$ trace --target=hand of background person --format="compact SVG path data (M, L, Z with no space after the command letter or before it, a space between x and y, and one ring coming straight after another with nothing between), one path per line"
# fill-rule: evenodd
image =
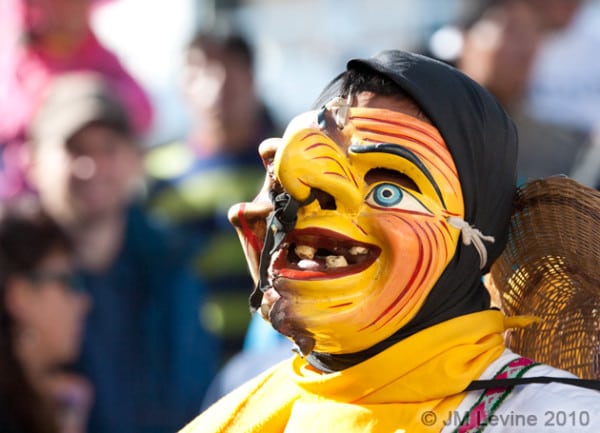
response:
M48 394L52 401L55 403L58 417L59 431L62 433L86 433L87 421L90 409L93 402L93 389L91 383L84 377L76 373L62 372L53 373L48 377L46 385Z

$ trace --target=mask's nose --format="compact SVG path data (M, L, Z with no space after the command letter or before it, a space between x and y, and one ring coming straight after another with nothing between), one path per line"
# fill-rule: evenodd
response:
M268 216L272 211L273 207L270 202L261 202L239 203L234 205L229 209L228 216L229 220L236 230L240 239L248 264L251 275L255 283L259 280L259 272L260 256L267 229L267 225L266 221Z
M296 132L284 140L274 159L274 174L284 190L288 193L297 201L303 203L310 202L310 198L315 198L319 203L322 210L334 210L350 213L354 211L357 203L362 203L358 182L358 177L348 160L345 147L339 145L331 138L318 129L308 128Z
M267 218L273 210L273 206L270 196L270 192L275 188L276 182L272 172L272 168L274 156L281 143L281 138L270 138L262 142L259 147L259 152L266 170L265 180L261 190L252 202L234 204L229 210L228 217L230 222L235 228L237 232L247 259L250 271L255 283L259 280L259 260L265 237L267 228Z

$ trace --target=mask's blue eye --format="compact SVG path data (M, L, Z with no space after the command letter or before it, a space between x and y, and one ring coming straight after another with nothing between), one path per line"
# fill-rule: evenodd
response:
M377 205L385 207L389 207L394 206L399 203L402 199L404 194L400 187L396 185L388 183L383 183L375 187L372 192L372 198Z
M372 207L377 208L382 208L409 211L432 215L430 211L414 196L410 192L403 189L395 183L384 182L374 186L367 196L366 199L366 203Z

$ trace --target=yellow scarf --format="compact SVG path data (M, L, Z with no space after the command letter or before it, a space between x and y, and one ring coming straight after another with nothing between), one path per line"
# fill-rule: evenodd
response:
M366 433L410 432L439 432L448 418L465 396L461 391L473 380L478 379L483 372L504 350L503 331L509 327L521 326L531 321L526 318L506 318L498 311L488 310L455 318L424 330L405 339L370 359L340 372L324 374L315 370L298 356L283 362L238 389L218 402L183 429L182 433L242 432L247 433L310 433L354 432Z

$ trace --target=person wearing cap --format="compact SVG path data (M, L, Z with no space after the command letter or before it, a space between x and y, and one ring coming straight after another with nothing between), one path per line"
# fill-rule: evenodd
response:
M259 148L267 171L264 188L252 203L242 203L230 209L229 216L238 231L256 286L250 298L250 307L295 344L297 353L226 395L187 425L181 432L420 432L597 431L600 426L600 394L594 390L559 382L572 380L574 375L517 355L505 347L503 331L528 325L535 317L508 317L490 306L490 297L481 280L506 244L516 181L517 137L513 123L493 96L458 70L427 57L400 51L384 51L370 58L350 60L345 70L324 89L314 109L292 120L282 138L267 139ZM550 418L560 413L572 414L573 420L565 430ZM523 377L541 381L541 375L549 382L515 386Z
M153 125L153 107L147 89L135 78L117 55L103 44L94 29L92 18L98 8L108 1L88 0L3 0L0 4L0 50L2 54L0 65L0 190L0 199L9 199L32 192L26 174L25 141L26 130L47 87L54 78L64 73L79 71L92 71L100 74L111 82L118 90L131 118L134 129L141 134L149 134Z
M44 207L67 231L73 238L82 277L92 297L93 307L87 322L80 367L89 376L95 388L95 403L92 410L88 432L171 432L195 413L219 360L217 343L198 323L198 306L202 304L204 288L192 274L185 259L187 253L180 246L180 238L166 227L160 226L145 215L136 197L141 174L141 149L127 113L110 84L97 74L75 73L62 76L53 81L29 128L31 159L30 176Z

